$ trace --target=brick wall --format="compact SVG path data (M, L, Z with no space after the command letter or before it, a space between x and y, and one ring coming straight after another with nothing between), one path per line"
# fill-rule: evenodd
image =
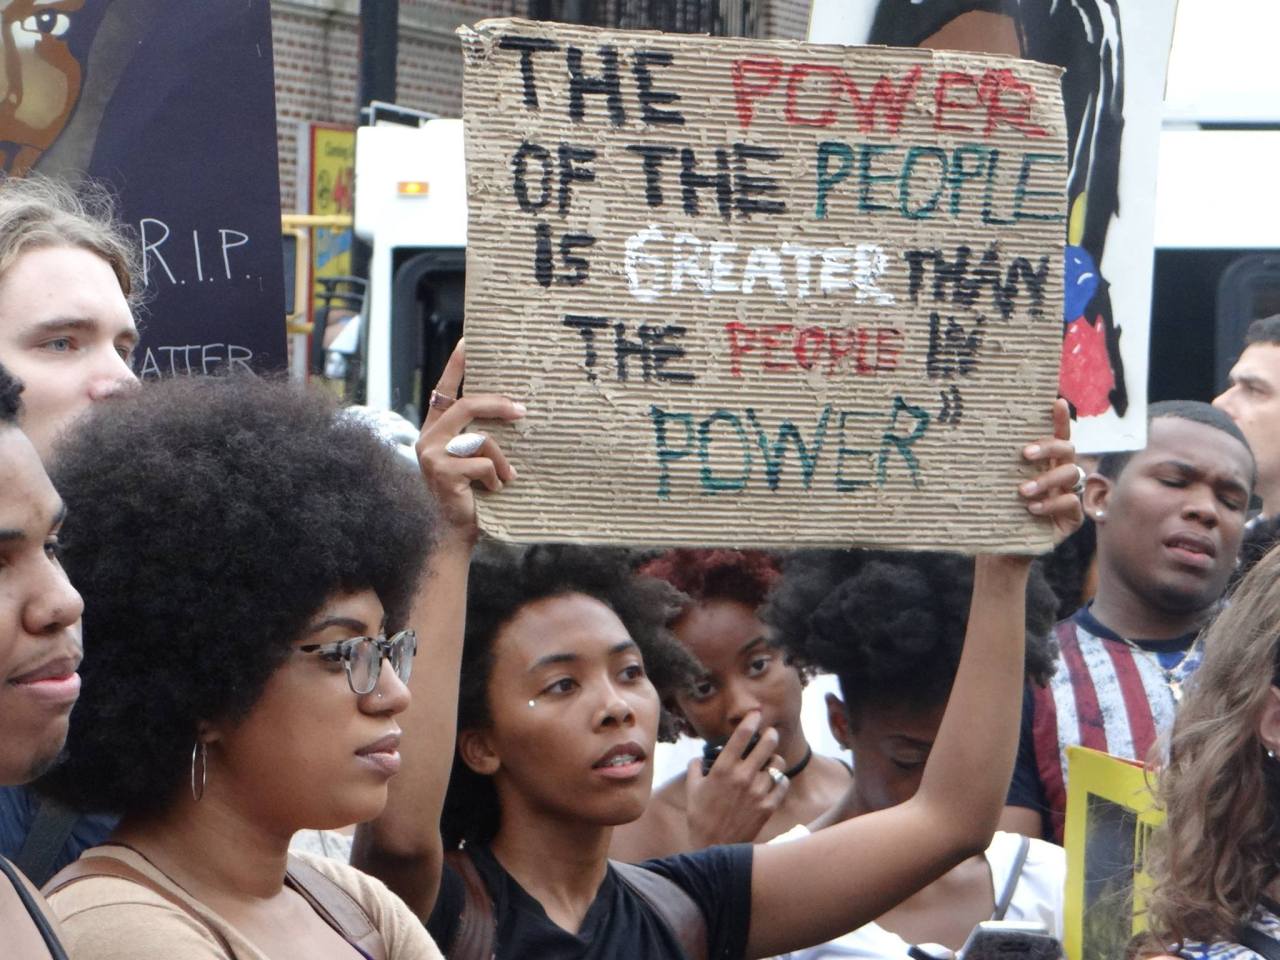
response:
M304 122L355 123L358 85L358 0L272 0L272 16L282 208L286 211L298 210L297 167L299 125ZM457 116L460 110L462 59L454 31L458 25L487 17L525 12L527 0L400 0L401 26L397 67L398 103L445 116ZM759 30L761 36L803 38L807 29L809 0L761 0Z
M359 70L358 7L355 0L272 0L272 16L282 208L287 211L298 209L297 176L298 133L301 122L355 123ZM397 68L398 103L405 106L453 117L460 112L462 60L454 30L458 25L487 17L507 14L512 0L469 0L465 2L440 2L436 0L401 0L401 24Z

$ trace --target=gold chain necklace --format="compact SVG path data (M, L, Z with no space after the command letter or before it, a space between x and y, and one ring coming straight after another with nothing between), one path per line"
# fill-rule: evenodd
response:
M1186 679L1185 667L1195 662L1191 654L1199 652L1201 641L1199 635L1172 667L1167 668L1162 665L1157 654L1144 648L1129 638L1117 635L1118 639L1136 653L1147 659L1160 673L1176 705L1180 703L1183 696L1183 686Z

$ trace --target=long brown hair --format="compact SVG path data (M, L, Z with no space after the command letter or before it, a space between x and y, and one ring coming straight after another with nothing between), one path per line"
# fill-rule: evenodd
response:
M119 220L115 199L106 186L94 181L83 181L73 186L48 177L33 174L25 177L0 177L0 278L4 275L22 254L37 248L68 246L81 248L97 255L107 262L115 274L121 290L131 307L139 307L142 294L138 281L142 267L133 231Z
M1170 739L1169 760L1159 779L1159 793L1168 821L1157 834L1152 864L1157 883L1148 904L1152 949L1173 950L1181 941L1234 941L1236 928L1247 920L1280 867L1280 761L1268 757L1259 733L1261 716L1275 684L1280 643L1280 548L1271 550L1246 577L1205 635L1205 658L1179 711Z

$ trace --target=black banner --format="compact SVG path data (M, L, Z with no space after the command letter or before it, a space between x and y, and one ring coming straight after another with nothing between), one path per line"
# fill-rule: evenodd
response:
M74 181L86 175L105 182L119 197L122 217L135 228L143 251L146 303L139 318L143 336L134 367L142 378L222 372L229 368L280 369L286 363L279 189L269 0L85 0L46 6L0 2L4 65L11 86L7 104L0 111L0 156L7 171L21 175L31 170Z

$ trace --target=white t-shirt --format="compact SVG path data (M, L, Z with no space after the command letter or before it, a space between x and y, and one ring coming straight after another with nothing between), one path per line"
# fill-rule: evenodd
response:
M1039 923L1060 940L1063 934L1062 910L1065 875L1065 852L1060 846L1032 838L1024 865L1004 920ZM824 944L783 955L777 960L849 960L906 960L911 943L873 922ZM1018 834L997 832L985 853L993 878L996 895L1003 891L1012 870L1022 839ZM804 827L798 827L771 842L796 839L809 833Z

